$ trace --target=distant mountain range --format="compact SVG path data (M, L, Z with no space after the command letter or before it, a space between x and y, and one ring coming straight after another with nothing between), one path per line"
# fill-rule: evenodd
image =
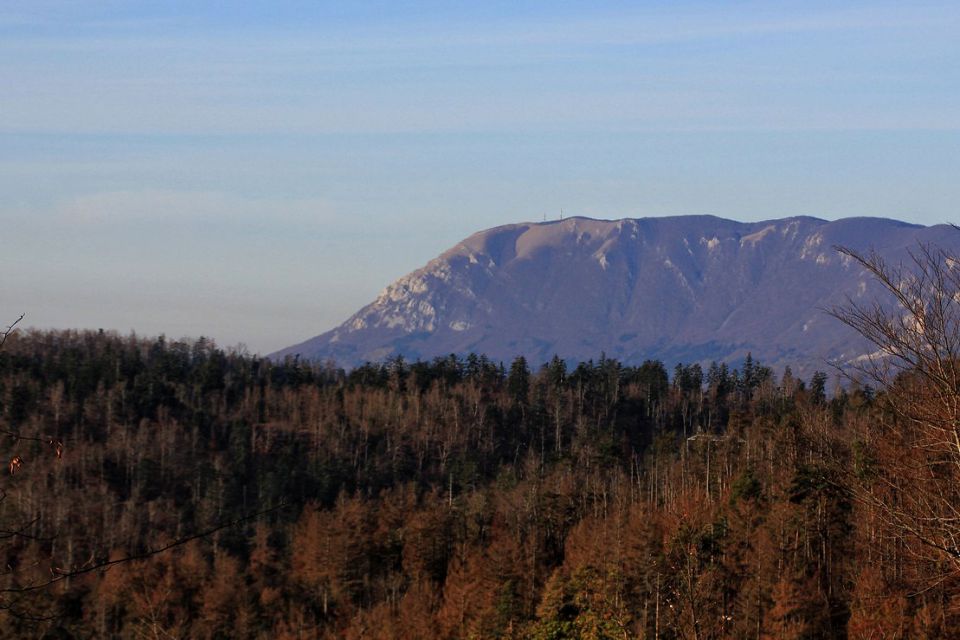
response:
M333 359L344 368L401 354L408 359L477 352L507 363L520 354L535 366L557 354L568 360L596 359L602 353L632 364L654 357L671 366L677 362L738 361L748 353L777 369L789 364L799 374L827 368L827 361L849 362L872 351L871 347L824 311L852 298L867 301L880 291L856 264L835 252L835 244L862 250L873 248L893 262L906 260L908 249L924 241L960 248L960 233L946 225L927 227L881 218L853 218L829 221L804 216L746 224L710 216L684 216L606 221L579 217L549 222L505 225L477 233L387 287L376 299L335 329L271 355L276 358L294 355L313 360Z

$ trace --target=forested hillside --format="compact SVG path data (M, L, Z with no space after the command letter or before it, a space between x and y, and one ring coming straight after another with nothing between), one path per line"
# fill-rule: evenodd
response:
M869 435L874 424L894 428L900 419L870 387L840 386L822 374L807 382L748 361L737 370L646 363L632 368L604 358L569 369L559 360L532 369L520 358L505 367L477 356L363 366L349 373L290 360L280 364L219 349L206 340L189 343L87 332L19 332L0 351L0 428L10 469L4 471L0 509L2 637L153 638L838 638L949 637L958 627L956 569L948 553L933 553L865 495L880 495L901 459ZM110 560L147 556L88 571Z

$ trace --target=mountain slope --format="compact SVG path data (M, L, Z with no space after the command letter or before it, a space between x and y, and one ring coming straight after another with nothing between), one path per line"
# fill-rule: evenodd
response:
M602 352L630 363L652 358L675 361L736 360L748 352L774 366L790 365L801 372L824 367L827 360L847 361L869 352L869 346L821 310L843 303L846 295L865 300L880 292L855 264L835 253L834 244L860 249L875 248L892 261L907 259L907 250L918 242L960 243L960 235L949 226L925 227L880 218L853 218L830 222L805 216L747 224L708 216L607 220L580 218L503 226L476 233L422 267L387 287L376 300L331 331L273 354L274 358L297 354L306 359L332 359L346 367L399 354L411 359L475 351L506 362L521 354L536 365L557 354L572 360L595 358Z

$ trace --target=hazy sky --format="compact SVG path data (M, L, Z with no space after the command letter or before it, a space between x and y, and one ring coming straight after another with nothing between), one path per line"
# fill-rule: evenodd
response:
M855 2L397 2L119 2L4 0L0 16L0 322L26 311L28 324L41 327L103 328L174 337L208 335L225 347L242 342L262 354L327 330L373 299L385 285L477 230L499 224L577 214L608 218L708 213L747 221L803 214L827 218L876 214L930 225L960 218L960 9L959 3Z

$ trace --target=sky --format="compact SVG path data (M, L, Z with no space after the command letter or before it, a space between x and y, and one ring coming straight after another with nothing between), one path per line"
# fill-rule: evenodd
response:
M799 215L823 217L884 216L927 225L960 220L960 5L955 2L498 2L268 2L4 0L0 13L0 324L25 312L26 327L103 329L174 338L203 336L262 355L326 331L375 298L382 288L476 231L501 224L573 215L607 218L707 214L748 221Z

